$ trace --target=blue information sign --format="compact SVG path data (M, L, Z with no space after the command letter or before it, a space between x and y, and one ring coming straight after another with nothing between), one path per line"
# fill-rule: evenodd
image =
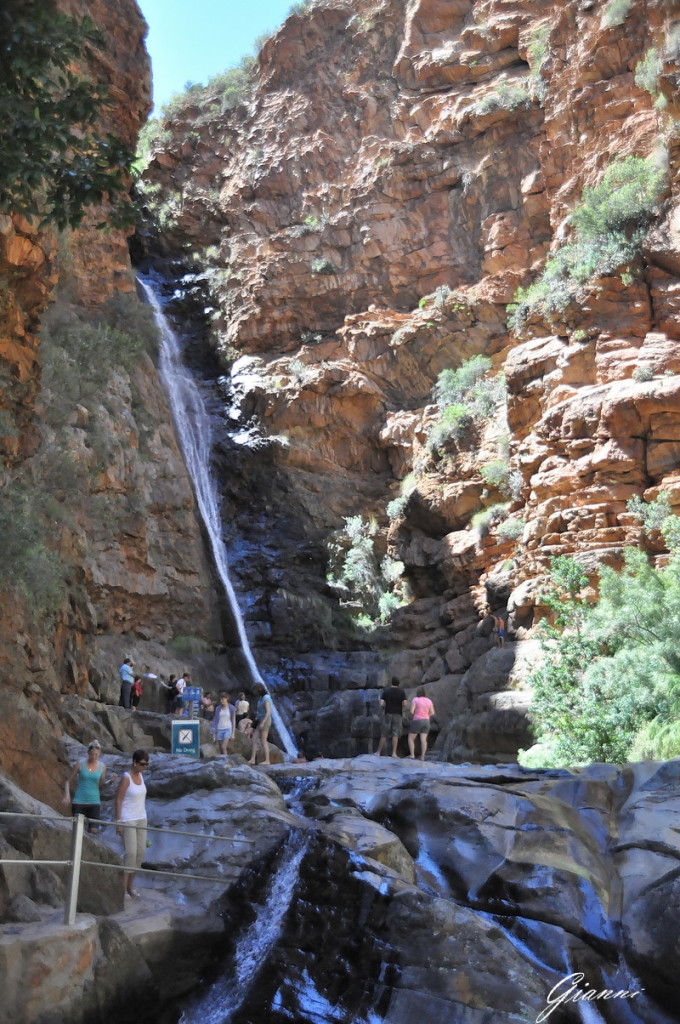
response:
M200 704L203 693L202 687L192 686L186 686L183 691L182 695L184 707L184 716L197 718L199 713Z
M172 745L170 750L174 754L180 754L200 759L200 720L186 720L172 721L171 726Z

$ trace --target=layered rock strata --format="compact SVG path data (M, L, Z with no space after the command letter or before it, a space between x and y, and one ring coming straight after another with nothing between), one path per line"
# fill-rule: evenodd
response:
M640 529L626 513L627 498L667 491L677 506L676 375L678 238L676 209L678 48L674 11L656 0L619 8L595 3L535 4L518 0L348 4L331 0L292 15L260 51L253 92L225 113L216 88L194 94L166 120L145 176L173 208L151 250L166 254L191 249L204 275L213 342L226 361L234 361L231 413L274 440L228 454L251 475L267 462L256 516L238 516L238 484L227 529L240 537L235 552L261 657L290 678L305 668L289 664L302 651L308 665L330 618L318 547L351 515L375 516L380 526L376 547L400 559L415 602L396 614L384 637L386 676L395 670L407 685L438 684L450 694L473 661L492 644L481 618L488 603L508 616L513 635L521 642L539 614L541 584L553 554L577 554L592 575L602 561L618 565L624 545L644 543ZM540 272L547 254L569 238L569 214L612 161L632 154L667 167L664 205L630 274L592 281L552 322L533 319L523 337L508 333L505 305ZM427 450L428 431L438 414L430 396L439 372L479 353L489 357L508 382L507 414L440 458ZM513 473L514 540L504 538L493 524L485 537L470 527L473 514L507 497L482 479L480 466L501 458ZM505 758L508 750L488 735L466 748L475 756ZM652 49L659 64L651 95L636 72ZM516 716L527 704L509 697L510 708L516 747L527 736ZM384 508L407 483L401 515L390 526ZM317 546L304 561L286 538L302 534ZM344 712L337 728L347 736L357 715ZM649 367L650 381L632 379L638 369ZM307 711L314 715L323 698L317 694ZM311 674L326 674L324 657Z
M30 566L21 583L5 574L0 602L0 766L37 797L58 806L66 755L61 740L63 694L118 702L117 667L125 656L134 656L139 670L179 674L192 663L190 653L223 649L222 597L212 578L189 481L155 365L156 349L136 294L125 233L95 227L108 216L105 208L91 211L80 228L60 234L8 213L0 217L0 453L2 457L3 521L15 529L7 543L10 559L22 558ZM114 133L133 150L137 133L150 108L150 71L144 43L147 28L134 0L112 6L97 0L66 0L59 8L75 17L89 16L103 36L102 48L92 51L90 67L82 70L108 89L111 104L103 108L98 129ZM119 345L123 334L139 354L118 364L108 351L87 351L84 340L95 338L106 349ZM226 679L226 664L207 660L214 683ZM40 593L54 575L59 597L42 603ZM29 563L36 549L44 553L32 571ZM185 642L173 649L166 645L178 637ZM111 367L103 378L99 363ZM144 331L148 351L138 340ZM15 520L27 516L26 528Z

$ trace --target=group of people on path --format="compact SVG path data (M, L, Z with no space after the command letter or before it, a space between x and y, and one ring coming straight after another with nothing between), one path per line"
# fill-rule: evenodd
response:
M211 728L211 734L218 744L222 754L228 754L228 744L235 732L239 731L252 740L252 750L249 764L256 764L260 748L263 752L263 764L271 764L268 740L272 717L272 700L263 684L258 683L253 687L257 700L255 715L252 715L250 705L243 692L239 693L236 704L230 704L230 694L224 690L220 694L219 703L215 706Z
M142 682L143 678L152 679L156 679L156 676L147 672L143 677L135 673L133 662L127 657L119 669L121 684L119 705L129 710L137 711L143 692L143 687Z
M118 670L121 683L119 705L128 710L136 710L143 694L143 679L156 680L166 691L166 713L181 714L185 708L185 699L184 692L191 684L191 677L189 672L185 671L179 679L174 673L170 675L167 684L163 679L148 671L141 675L135 673L133 660L126 658Z
M230 740L237 731L252 739L252 753L249 763L254 764L261 749L264 764L271 764L268 737L271 726L272 712L271 698L262 683L255 683L254 690L257 701L255 716L251 711L251 707L244 692L239 692L236 704L231 704L231 693L222 690L216 703L211 692L207 691L201 698L200 709L204 717L212 716L211 733L222 754L227 754ZM185 713L187 699L185 695L186 688L191 686L191 675L186 670L181 677L170 675L167 682L148 671L143 676L135 675L133 661L126 657L118 670L121 684L119 705L127 709L135 710L142 695L142 678L157 680L166 691L166 712L177 715Z
M142 865L147 844L146 787L142 773L149 765L149 756L147 751L141 748L133 751L131 768L120 777L114 800L114 812L117 834L122 837L124 846L124 870L123 875L125 892L131 897L139 895L134 888L135 875ZM80 813L87 819L88 831L91 835L97 835L103 822L101 816L101 790L107 776L107 768L100 762L101 744L95 739L88 744L86 758L77 762L65 783L63 801L65 805L71 804L72 815ZM109 778L114 779L119 776L112 772ZM71 786L77 787L71 796Z
M120 776L114 800L114 812L117 834L122 837L124 848L124 889L129 898L139 895L134 887L135 876L142 865L147 845L146 786L143 773L149 766L149 753L141 748L134 751L130 768ZM252 752L248 764L255 765L261 750L264 764L271 764L268 737L272 720L272 700L264 685L257 682L253 688L258 700L254 717L243 692L239 693L237 702L232 705L228 691L221 691L218 704L206 703L212 712L211 733L223 754L227 754L229 741L237 730L252 736ZM65 782L63 802L71 805L72 814L84 814L90 834L97 835L103 822L101 816L101 791L107 777L107 769L100 761L101 745L95 738L88 744L86 758L78 761ZM384 717L377 754L381 754L387 740L391 739L391 755L396 757L398 743L403 731L403 716L409 702L397 679L393 678L390 686L382 691L380 701ZM410 702L410 723L408 727L409 758L415 759L416 738L420 737L420 760L425 759L431 720L436 712L422 685ZM121 667L121 686L134 683L133 663L127 658ZM186 687L189 674L185 673L182 679ZM118 777L112 772L108 777L112 780ZM123 668L129 669L124 678Z
M424 687L419 687L415 697L409 702L405 692L399 684L398 679L393 678L390 686L381 692L380 705L384 713L380 739L376 755L380 756L387 740L391 739L391 756L396 757L398 744L403 732L403 717L406 710L410 712L410 721L408 727L408 746L410 759L415 759L416 736L420 741L420 759L425 760L428 743L427 739L431 724L431 720L435 713L433 702L427 697Z

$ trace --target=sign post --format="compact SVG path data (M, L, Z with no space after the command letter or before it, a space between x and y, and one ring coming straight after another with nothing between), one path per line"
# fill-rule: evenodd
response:
M172 739L171 750L172 754L179 754L195 758L200 758L200 721L196 719L184 720L173 720L171 724L171 733Z
M190 718L198 718L201 699L202 699L203 691L201 687L193 686L186 686L182 694L185 715Z

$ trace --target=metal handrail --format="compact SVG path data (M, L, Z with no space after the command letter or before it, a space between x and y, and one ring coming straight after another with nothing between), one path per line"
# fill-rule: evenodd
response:
M36 818L48 820L61 821L69 820L69 816L67 816L56 814L50 815L24 812L6 811L0 811L0 817L9 817L7 816L30 818Z
M84 834L85 816L79 813L71 816L51 815L26 812L0 811L0 817L11 817L28 818L59 822L71 822L71 857L66 860L40 860L31 858L17 859L5 859L0 854L0 865L9 865L34 864L66 867L70 868L67 887L64 921L65 925L74 925L81 865L110 869L118 871L130 871L125 865L106 862L82 860L82 845ZM221 840L253 844L256 840L244 838L192 832L155 826L140 826L129 823L100 819L88 819L100 825L129 828L214 840ZM220 883L224 883L228 881L225 877L197 875L189 872L144 868L137 868L134 873L139 873Z
M205 876L192 874L185 872L179 872L162 869L140 868L134 868L135 873L158 875L163 875L167 877L187 878L204 881L215 882L224 882L228 880L223 876ZM91 866L108 868L119 871L128 871L131 870L124 865L113 864L106 862L94 862L81 860L81 864Z
M181 829L174 829L158 826L135 826L130 823L109 819L99 819L89 818L88 821L100 825L117 827L121 825L128 828L145 829L149 831L215 840L223 839L227 841L254 844L254 839L197 832L187 832ZM44 815L21 812L10 812L0 811L0 816L12 816L30 818L37 818L51 821L74 822L76 815ZM10 863L8 860L3 863Z

